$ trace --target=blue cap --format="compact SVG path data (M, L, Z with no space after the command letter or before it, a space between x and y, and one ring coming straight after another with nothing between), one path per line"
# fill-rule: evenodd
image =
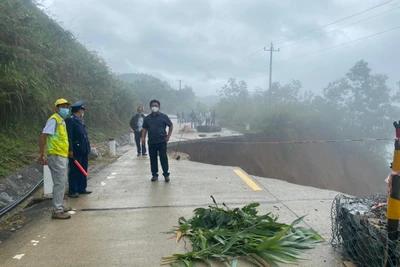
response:
M81 109L85 110L84 106L85 102L86 101L80 101L73 103L71 106L72 111L79 111Z

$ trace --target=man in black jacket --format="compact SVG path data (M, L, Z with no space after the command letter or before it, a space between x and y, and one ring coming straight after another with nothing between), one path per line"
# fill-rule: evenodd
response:
M77 198L81 194L91 194L92 192L87 190L87 178L74 163L75 158L87 173L88 166L88 157L90 153L90 144L86 127L82 121L85 109L83 105L84 105L85 101L80 101L75 103L71 107L72 116L66 119L65 121L68 134L69 144L69 168L70 166L69 175L69 196L73 198Z
M143 126L144 118L145 118L143 110L143 107L139 107L137 110L137 114L132 117L130 121L130 125L132 129L134 132L135 137L135 141L137 148L137 155L139 158L142 154L142 156L146 156L146 145L142 142L141 141Z
M148 135L148 143L149 147L150 163L151 167L152 177L151 181L154 182L158 180L158 155L160 158L160 160L163 171L163 175L166 182L170 182L170 177L168 160L167 151L167 143L169 142L173 129L173 125L169 117L165 114L159 112L160 108L160 102L157 100L153 100L150 102L151 114L145 117L143 126L142 141L144 145L146 138L147 133ZM168 135L166 131L167 126L169 128Z

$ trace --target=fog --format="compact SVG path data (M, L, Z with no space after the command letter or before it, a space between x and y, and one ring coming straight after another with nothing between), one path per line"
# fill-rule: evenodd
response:
M285 84L294 79L301 81L304 89L320 93L329 82L343 76L356 62L362 59L366 60L375 72L389 75L388 86L394 89L397 79L397 59L393 56L400 44L399 31L392 31L312 55L308 54L375 34L398 26L398 1L373 0L325 1L312 0L302 1L267 1L257 0L251 1L239 0L235 1L217 0L133 1L115 0L42 0L42 4L47 13L58 20L89 48L100 52L115 73L146 73L167 81L175 88L179 87L177 80L183 80L183 84L191 86L198 96L215 95L217 90L223 86L230 77L246 81L250 90L259 87L268 88L269 53L261 51L250 58L248 57L274 40L277 48L308 40L282 49L274 55L273 80ZM350 16L352 17L325 27L320 27ZM275 41L290 39L284 43ZM297 59L281 62L293 58Z
M398 1L316 1L233 1L219 0L197 1L165 1L45 0L40 1L44 10L74 34L87 47L99 52L114 73L123 74L124 80L134 83L140 100L144 103L155 96L164 100L164 110L172 113L193 110L203 112L208 108L216 108L220 123L243 130L246 123L255 124L255 130L265 131L275 127L281 129L293 122L308 123L315 133L324 128L329 135L314 136L316 139L327 138L335 139L358 138L385 138L393 136L392 122L397 119L398 110L397 59L394 55L400 44L398 18L400 7ZM369 142L363 146L380 157L390 158L389 142ZM272 88L268 89L270 54L267 50L272 41L276 50L273 54ZM280 136L286 136L291 140L299 137L282 132ZM182 91L178 91L178 80L182 81ZM137 73L151 75L150 83L147 75L138 77ZM201 99L197 97L211 95L216 97Z

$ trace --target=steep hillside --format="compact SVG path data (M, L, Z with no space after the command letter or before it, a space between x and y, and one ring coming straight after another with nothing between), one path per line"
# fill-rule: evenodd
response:
M114 76L102 58L92 51L88 51L70 32L65 30L55 21L47 16L31 0L6 0L0 2L0 137L2 141L0 147L0 177L5 174L32 161L37 151L38 137L47 118L53 111L53 104L56 99L62 97L74 102L83 99L87 101L85 119L91 138L104 141L107 137L117 135L128 130L127 122L137 102L133 87L129 84L121 81Z

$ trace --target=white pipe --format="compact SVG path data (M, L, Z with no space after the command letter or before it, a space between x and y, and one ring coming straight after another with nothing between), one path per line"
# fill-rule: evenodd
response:
M110 138L109 141L109 147L110 153L112 156L116 156L116 145L115 138Z

